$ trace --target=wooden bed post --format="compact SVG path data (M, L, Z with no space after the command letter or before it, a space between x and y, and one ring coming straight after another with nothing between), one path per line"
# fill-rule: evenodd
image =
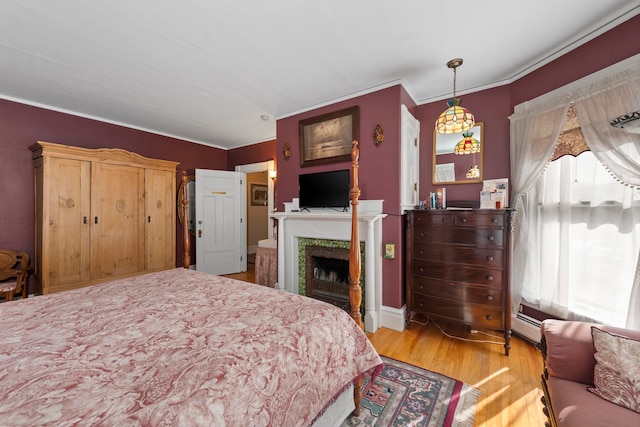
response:
M188 179L186 171L183 171L181 179L182 183L182 205L183 219L182 223L183 227L183 267L189 269L191 260L190 253L190 241L189 226L188 203L189 203L188 196L188 188L187 183Z
M361 263L360 244L358 224L358 208L360 192L358 184L359 154L358 141L354 140L352 143L353 146L351 154L352 158L352 187L350 191L351 205L351 238L349 262L350 284L349 291L351 307L351 316L358 325L363 328L362 318L361 317L360 308L362 297L362 291L360 283L361 275Z
M360 242L358 224L358 208L360 192L358 181L359 155L358 141L354 140L352 143L352 149L351 153L352 161L352 187L350 191L351 205L351 235L349 265L350 280L349 293L351 309L350 315L362 330L363 324L360 309L362 298L362 289L360 284L361 272L361 265ZM360 404L362 397L362 387L364 379L363 375L360 376L354 380L354 401L355 407L353 414L357 417L360 413Z

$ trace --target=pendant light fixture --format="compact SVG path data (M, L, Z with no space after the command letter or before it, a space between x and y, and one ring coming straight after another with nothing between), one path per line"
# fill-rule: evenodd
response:
M454 154L460 155L465 154L474 154L480 152L481 148L480 143L477 139L473 138L473 132L469 131L463 133L463 137L456 145L454 149Z
M461 133L470 129L474 126L475 122L473 114L468 110L460 105L460 99L456 98L456 69L464 62L460 57L447 62L447 66L453 69L454 76L453 81L453 99L449 100L448 103L449 108L447 109L440 115L435 124L435 129L437 133L446 134L457 133Z

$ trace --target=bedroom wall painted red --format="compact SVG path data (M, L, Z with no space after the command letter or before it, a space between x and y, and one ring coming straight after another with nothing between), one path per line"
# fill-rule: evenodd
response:
M250 145L230 150L227 153L227 170L234 171L236 166L263 162L276 159L276 140L271 140L260 143ZM277 163L275 166L277 171Z
M39 140L89 148L120 148L132 151L144 156L180 162L177 180L183 169L192 175L195 168L205 168L227 170L227 156L226 151L155 134L5 100L0 101L0 247L26 251L30 254L34 254L34 188L32 154L28 147ZM177 229L177 254L181 254L183 248L181 235ZM180 266L183 258L179 256L175 264Z

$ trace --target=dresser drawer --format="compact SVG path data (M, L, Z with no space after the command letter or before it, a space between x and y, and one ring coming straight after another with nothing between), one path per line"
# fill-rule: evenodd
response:
M497 287L501 287L503 283L502 279L503 271L499 269L469 267L469 266L458 264L443 263L425 260L414 260L412 275L417 276L438 279L451 282L470 283L481 285Z
M412 294L414 295L418 294L424 296L452 300L454 304L475 304L494 305L501 309L503 302L503 290L499 287L476 286L459 283L455 283L433 279L428 279L420 277L413 277Z
M500 212L495 214L491 213L476 213L460 211L454 215L454 225L464 227L466 226L471 227L504 227L504 215Z
M492 329L504 329L504 324L502 316L502 310L496 307L479 305L460 305L448 301L415 294L414 298L412 310L450 320L480 327Z
M414 211L414 222L413 227L419 227L423 226L427 227L440 226L449 226L455 224L454 218L454 214L450 211L443 210L439 211Z
M423 242L473 245L478 246L499 247L503 247L503 231L499 229L481 228L436 228L416 227L414 231L414 239L416 243Z
M481 227L495 227L502 228L505 224L505 220L503 212L499 211L494 212L488 211L481 212L475 211L445 211L432 210L428 211L417 211L414 215L414 226L418 227L422 225L430 227L436 226Z
M496 268L501 268L503 261L503 249L485 247L481 248L466 246L455 246L432 243L420 242L416 242L412 255L414 259L441 261L448 261L455 260L467 264L491 267Z

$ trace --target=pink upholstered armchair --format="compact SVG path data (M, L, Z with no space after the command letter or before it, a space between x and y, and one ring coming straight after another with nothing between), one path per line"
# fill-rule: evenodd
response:
M637 411L637 396L631 398L632 404L636 409L629 409L617 399L616 393L625 394L622 385L637 384L637 369L629 369L636 372L621 372L631 376L616 382L614 371L604 375L597 369L606 369L607 358L617 358L635 365L637 347L640 343L640 331L636 331L584 322L555 320L548 319L543 322L541 328L542 338L540 346L545 362L542 378L544 411L550 419L547 425L577 427L599 426L636 427L640 426L640 415ZM598 384L602 380L609 388L608 395L598 390ZM593 377L597 371L600 379ZM596 368L597 362L602 367ZM601 336L607 336L605 341ZM597 348L600 354L596 356Z

